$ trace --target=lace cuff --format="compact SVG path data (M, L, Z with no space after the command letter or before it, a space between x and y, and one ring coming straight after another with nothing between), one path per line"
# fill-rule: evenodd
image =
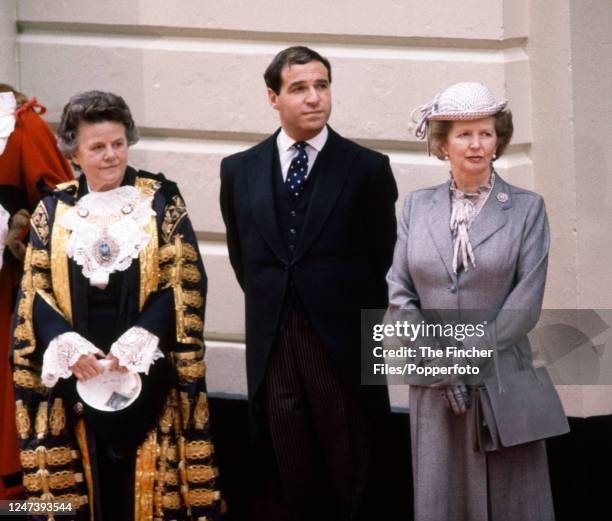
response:
M50 388L54 386L60 378L68 378L73 375L69 367L75 364L82 355L91 353L94 354L104 354L100 350L91 343L76 332L67 332L57 336L52 340L44 353L41 378L44 385Z
M110 352L117 357L120 365L135 373L140 372L147 374L151 365L157 360L164 357L159 347L159 338L145 329L137 326L129 329L111 346Z

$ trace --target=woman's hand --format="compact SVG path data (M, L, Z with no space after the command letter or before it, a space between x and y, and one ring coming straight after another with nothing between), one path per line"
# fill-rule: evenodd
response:
M453 386L440 387L438 391L446 408L451 410L456 415L463 415L471 405L471 399L469 391L465 385L457 385Z
M104 368L99 364L97 355L91 354L82 354L75 364L69 367L76 378L80 381L85 381L98 375L104 372Z
M105 359L111 361L110 368L109 366L108 370L113 371L118 371L122 373L124 373L128 371L129 370L125 367L120 365L119 362L118 358L110 352L106 355Z

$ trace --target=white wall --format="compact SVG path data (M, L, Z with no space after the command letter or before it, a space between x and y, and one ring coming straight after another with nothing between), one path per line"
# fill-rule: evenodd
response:
M16 30L16 15L17 11L16 4L16 0L3 0L0 4L0 83L14 84L17 79Z
M612 217L610 181L611 147L611 12L609 0L556 0L554 10L548 0L466 0L462 2L402 0L314 2L164 0L128 0L113 3L88 0L21 0L18 4L19 85L27 95L35 95L49 107L49 120L56 124L61 108L71 94L92 88L112 90L125 96L141 129L142 139L130 152L133 166L163 172L179 183L202 241L210 283L206 327L209 344L209 384L220 392L243 392L243 299L228 262L218 204L220 158L258 142L277 127L276 113L267 106L262 73L274 54L290 44L304 44L314 47L332 61L334 108L330 124L342 134L390 155L402 198L411 190L440 182L448 176L446 166L426 154L426 148L412 136L408 119L413 107L429 100L436 92L455 81L476 80L487 83L499 98L509 99L517 127L513 144L497 166L508 181L539 191L547 201L553 238L549 280L545 302L546 307L611 306L612 258L607 229ZM597 389L587 398L583 388L563 389L567 411L575 415L612 412L612 392ZM10 23L3 16L0 37L11 37ZM392 396L405 404L405 389L395 388Z

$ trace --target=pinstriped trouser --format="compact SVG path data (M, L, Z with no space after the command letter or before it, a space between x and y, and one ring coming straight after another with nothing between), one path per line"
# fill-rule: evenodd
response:
M293 520L331 520L338 521L358 518L361 501L360 492L364 486L368 464L368 436L365 415L355 390L341 382L327 350L305 319L303 312L293 308L279 333L268 367L265 383L265 405L267 421L289 511Z

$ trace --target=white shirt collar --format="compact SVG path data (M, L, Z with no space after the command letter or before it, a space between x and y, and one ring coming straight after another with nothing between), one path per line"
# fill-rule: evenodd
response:
M320 152L325 144L329 134L326 124L317 135L305 142L318 152ZM281 127L277 140L278 145L280 150L288 151L297 141L289 136Z

